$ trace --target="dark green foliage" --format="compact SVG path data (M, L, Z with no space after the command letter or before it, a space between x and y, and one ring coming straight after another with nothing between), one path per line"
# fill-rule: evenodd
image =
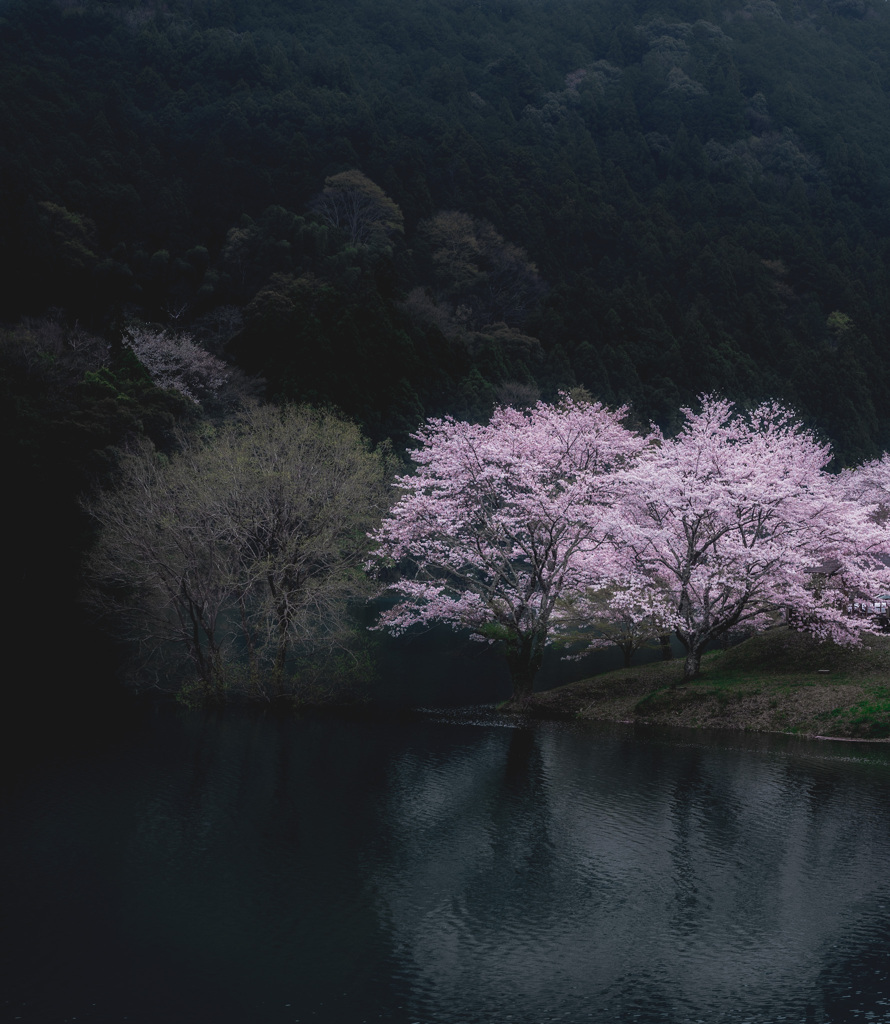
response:
M102 340L79 329L68 329L56 322L46 320L0 331L0 424L7 472L5 592L3 620L7 650L28 652L28 662L40 685L32 688L30 679L15 674L4 697L23 702L23 712L31 711L30 702L65 713L76 703L89 702L94 680L102 680L104 661L114 652L102 644L76 603L82 554L94 532L78 502L78 495L112 479L117 454L133 437L150 436L162 449L169 444L173 425L194 415L189 402L157 389L128 349L112 350ZM81 685L73 686L72 675L82 672ZM17 720L14 709L7 710L11 720Z
M530 377L546 396L575 383L662 421L678 401L715 388L751 401L770 393L794 403L852 459L889 446L890 433L880 412L888 395L888 175L890 146L890 13L870 0L802 0L792 3L674 0L627 7L553 2L396 4L294 5L275 0L172 0L162 8L136 1L17 0L6 5L0 31L0 248L10 269L0 314L10 320L54 306L104 331L122 309L155 320L195 321L221 304L247 307L245 332L233 349L248 369L264 372L272 394L334 402L378 432L410 430L413 417L471 406L509 381ZM442 210L473 218L535 265L542 285L519 325L499 313L477 284L442 284L421 225ZM400 207L406 234L383 247L358 246L308 211L328 178L356 169ZM491 323L474 322L468 338L399 304L418 287L443 304L490 311ZM273 275L317 283L312 317L304 298L272 311ZM539 344L533 357L491 330L500 320ZM835 310L851 317L856 336L839 344L825 325ZM466 389L473 366L487 387ZM268 338L256 332L278 316Z
M128 316L193 330L264 379L270 397L333 405L360 422L371 437L404 443L424 416L447 413L483 418L495 401L527 402L577 384L669 429L679 405L713 389L745 402L773 395L795 405L849 463L890 448L890 286L890 10L872 0L654 0L632 5L521 0L295 4L277 0L121 0L9 0L0 19L0 251L5 269L0 315L8 323L56 309L70 327L78 321L114 343ZM103 365L61 370L57 352L26 365L4 348L4 415L16 478L42 500L52 487L70 498L105 471L108 450L131 432L163 439L177 410L115 349ZM362 241L325 220L312 200L344 174L366 180L400 210L399 228ZM450 265L443 255L443 215L473 251Z

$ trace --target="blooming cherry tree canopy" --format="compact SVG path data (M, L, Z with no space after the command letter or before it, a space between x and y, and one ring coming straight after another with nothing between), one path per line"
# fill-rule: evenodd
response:
M885 453L881 458L871 461L853 469L846 469L837 475L835 485L841 494L847 499L868 507L874 520L886 519L890 513L890 454Z
M676 614L676 634L687 650L686 678L697 674L704 645L738 625L764 626L781 607L789 611L795 623L821 637L851 643L871 624L854 610L855 598L887 591L890 575L879 554L888 549L886 533L869 514L870 506L854 499L824 471L831 454L781 406L770 402L745 415L735 410L729 401L704 396L700 413L685 409L686 424L677 436L652 446L623 476L623 509L615 541L622 560L637 572L638 587L668 595ZM819 566L831 565L831 585L816 586Z
M420 446L411 453L418 469L396 482L404 492L374 536L378 557L412 565L414 574L392 585L401 600L381 619L381 627L397 635L412 625L437 621L472 630L482 639L503 641L517 697L527 696L551 635L555 604L564 593L582 591L607 572L614 553L607 541L613 529L616 494L613 484L614 471L631 466L648 442L622 424L628 410L563 397L557 406L540 403L530 410L496 409L488 424L476 425L449 418L430 420L415 437Z

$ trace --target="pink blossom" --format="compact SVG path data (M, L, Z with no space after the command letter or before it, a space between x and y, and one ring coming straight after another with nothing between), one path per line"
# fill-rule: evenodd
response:
M857 501L825 471L831 452L777 403L766 403L744 415L728 401L705 395L700 412L683 409L687 421L677 436L649 449L619 477L623 489L620 525L614 535L617 558L638 574L635 588L667 595L677 615L676 634L687 650L686 677L697 674L702 650L709 641L740 625L759 629L776 620L777 611L783 608L793 624L820 637L853 644L873 624L853 610L853 595L875 595L888 589L890 575L879 554L886 549L886 534L869 514L870 506Z
M403 494L374 536L378 558L409 563L414 576L392 584L401 601L381 618L381 627L397 634L414 625L440 621L503 642L513 678L515 696L527 696L551 633L556 602L566 593L581 591L612 564L613 550L610 544L617 493L613 483L614 471L631 465L648 442L622 425L628 409L609 410L599 403L578 402L565 395L557 406L540 403L528 410L497 408L488 424L476 425L447 418L428 421L415 437L420 446L411 453L417 471L396 481Z

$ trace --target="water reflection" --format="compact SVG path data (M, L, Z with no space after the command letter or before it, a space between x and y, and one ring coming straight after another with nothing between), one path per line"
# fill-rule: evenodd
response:
M253 717L184 715L157 719L110 750L91 751L36 775L9 796L2 807L0 864L7 929L2 954L12 984L4 1007L9 1017L35 1022L80 1019L175 1024L316 1021L344 1024L381 1020L429 1024L648 1021L801 1021L890 1020L888 993L890 818L887 813L890 751L882 747L805 744L766 739L706 742L678 735L549 726L513 729L466 721L276 721Z
M375 879L381 910L393 931L400 958L410 963L416 1016L426 1020L513 1019L777 1020L778 1007L798 1019L836 1020L838 997L832 964L874 947L884 953L890 895L884 869L890 849L890 826L886 813L887 763L851 764L847 759L721 749L599 737L542 728L505 735L492 731L446 762L414 749L394 763L385 814L387 827L397 839L398 857L378 866ZM849 1005L878 1005L887 989L885 964L872 970L869 995Z

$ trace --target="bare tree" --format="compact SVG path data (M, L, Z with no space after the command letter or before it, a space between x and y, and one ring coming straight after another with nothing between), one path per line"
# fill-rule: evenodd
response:
M213 475L232 477L216 513L231 542L241 629L255 668L262 667L279 692L283 686L289 661L297 651L347 649L352 626L346 613L349 601L372 593L363 566L367 553L366 533L376 525L389 502L389 490L385 485L385 460L367 449L357 428L328 414L302 409L282 413L268 406L252 411L248 431L225 430L212 445Z
M262 698L294 694L299 688L299 660L350 652L354 631L348 611L349 602L371 593L362 567L367 554L367 534L379 521L389 499L385 456L370 450L356 427L331 415L306 408L254 407L219 429L183 437L180 451L168 459L145 445L124 458L120 485L87 506L102 530L90 563L94 598L111 619L122 623L126 637L141 642L149 666L172 645L186 657L200 697L217 700L240 688Z
M95 589L89 594L112 628L138 644L146 664L158 663L160 653L171 645L188 659L193 677L206 697L222 695L224 679L220 617L231 592L227 545L221 525L208 513L207 484L191 475L188 458L166 459L146 440L121 460L119 485L86 506L102 529L87 570Z
M403 232L403 215L397 204L377 185L358 170L354 169L325 178L325 189L310 203L310 208L330 225L344 232L352 244L388 243L388 239Z

